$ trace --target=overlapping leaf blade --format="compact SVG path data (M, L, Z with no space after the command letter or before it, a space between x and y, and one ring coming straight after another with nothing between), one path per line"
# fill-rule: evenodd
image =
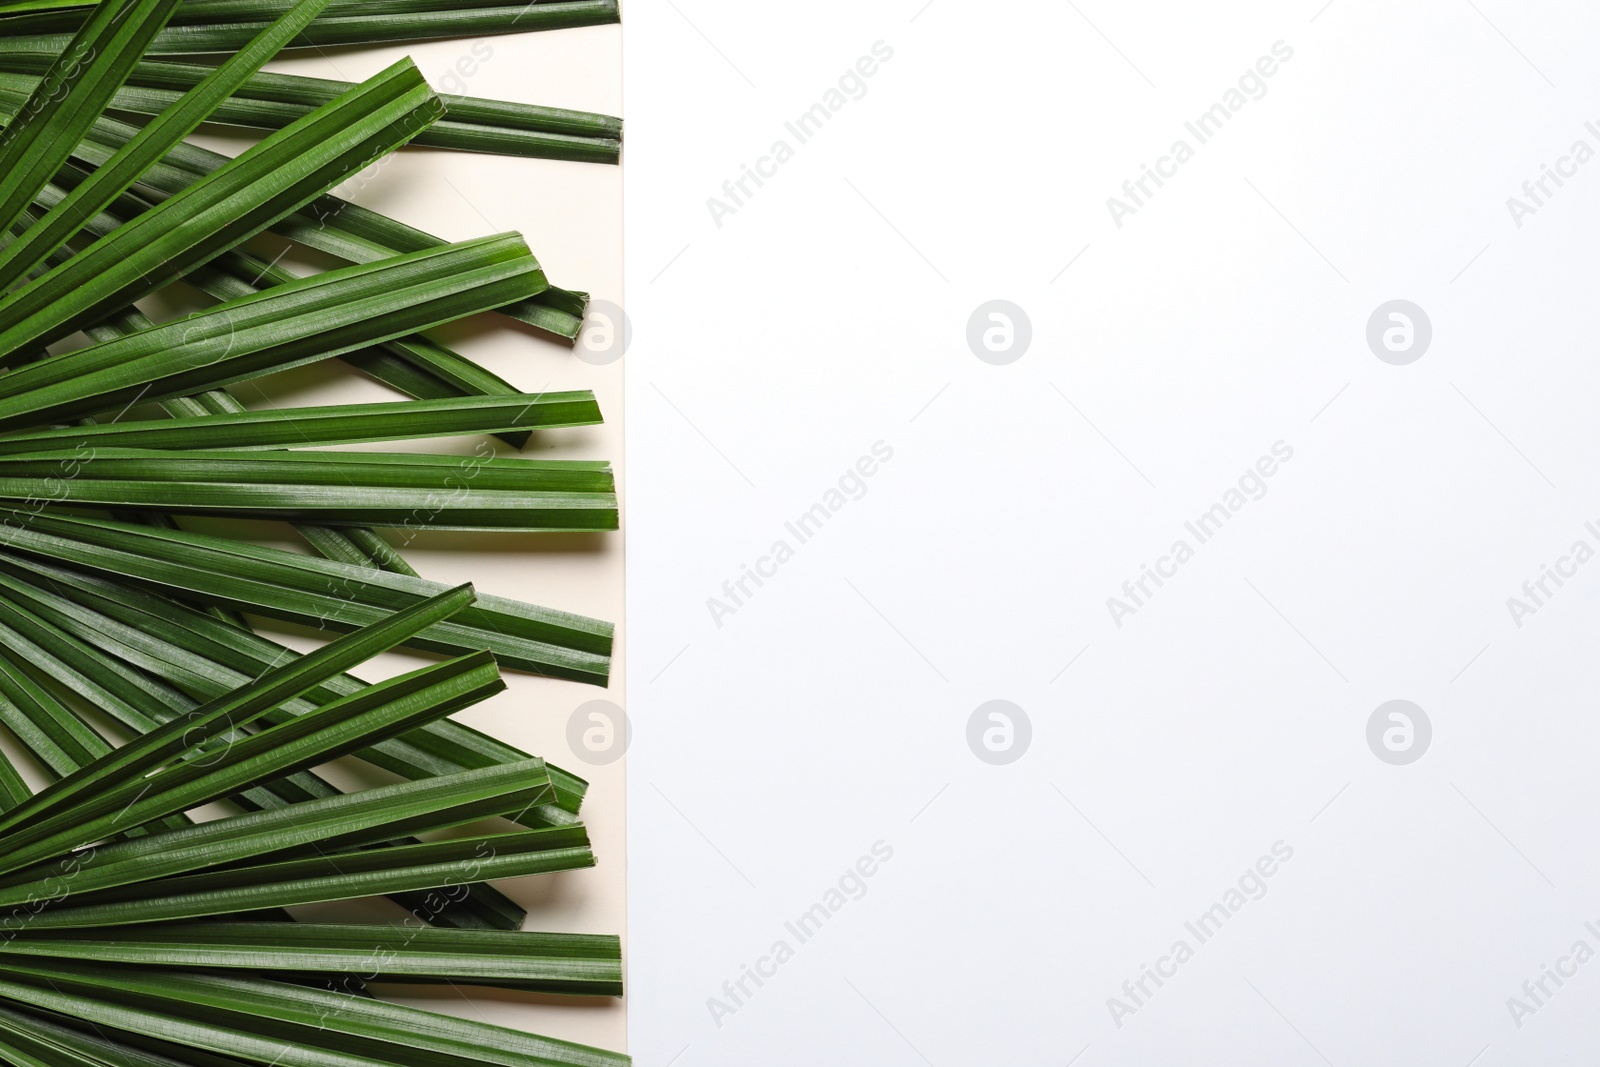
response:
M0 428L17 428L119 410L134 402L183 396L269 372L287 369L497 306L507 298L544 287L543 273L519 237L504 234L305 278L180 320L82 350L40 360L0 377Z
M209 118L265 63L316 17L329 0L300 0L286 7L280 19L265 28L256 38L183 94L169 94L156 118L62 202L0 253L0 292L38 266L82 227L83 222L107 206L162 156ZM81 139L98 107L85 106L78 116L78 127L65 132L65 137ZM120 87L107 102L122 106L126 90ZM75 140L67 144L48 176L63 163ZM29 200L43 187L41 182L28 190ZM4 166L5 147L0 144L0 166ZM9 226L16 214L4 218Z
M75 35L46 50L57 56L0 137L0 234L10 230L41 187L50 179L105 107L177 6L177 0L108 0L87 11Z
M434 530L497 529L575 532L616 529L617 517L614 483L608 466L582 462L365 453L272 452L245 456L224 452L79 447L0 459L0 503L20 504L52 494L58 504L135 509L167 513L273 518L340 526L403 526L426 508ZM69 467L71 478L59 477Z
M327 194L342 179L409 141L482 151L615 162L621 125L605 116L452 96L452 117L406 61L359 85L258 72L278 48L588 25L616 19L615 0L567 0L521 7L467 0L105 0L95 3L12 0L0 11L0 449L0 579L0 889L0 1059L29 1067L416 1067L620 1065L627 1057L263 978L282 975L362 993L363 956L384 945L390 980L482 982L541 992L617 995L622 985L616 938L519 933L523 911L481 880L577 869L596 862L577 821L584 782L447 718L504 688L496 663L558 677L603 683L610 663L611 628L587 618L459 591L423 579L372 524L424 528L612 529L617 515L611 473L605 463L321 451L298 449L492 432L520 446L532 430L597 422L590 394L528 395L421 332L493 308L570 340L580 329L587 296L553 287L516 237L451 244ZM420 402L248 413L225 386L325 358L341 358ZM439 929L397 934L295 924L283 907L387 894ZM178 528L187 513L294 520L324 560ZM353 266L301 279L240 244L267 229ZM399 642L457 657L370 685L346 673L361 657ZM179 322L154 323L132 303L182 278L223 304ZM253 634L246 611L351 634L307 655ZM231 161L181 140L206 119L277 130ZM312 767L354 753L405 780L345 795ZM149 57L243 48L216 67ZM169 418L119 422L138 403L158 403ZM154 116L136 127L101 113L108 106ZM523 823L513 834L477 825L490 817ZM195 809L216 802L243 813L214 818ZM52 355L77 330L92 346Z
M466 931L342 924L218 922L118 928L101 937L75 930L64 936L36 930L0 944L0 959L7 953L134 965L334 975L350 971L379 981L444 981L570 995L617 996L622 990L620 942L615 936L526 932Z
M405 60L256 146L25 287L0 300L0 361L54 341L176 278L289 214L397 147L442 114L442 107L410 61Z
M516 394L501 398L467 397L436 400L277 409L140 421L124 421L47 430L17 431L0 437L0 458L82 446L97 448L252 450L347 444L588 425L601 421L592 391Z
M207 535L137 526L132 524L12 510L0 513L0 541L12 550L177 592L199 596L238 609L302 623L345 629L368 624L445 590L440 584L404 575L380 572ZM490 596L480 596L478 603L451 620L428 628L407 644L414 647L450 653L488 647L509 666L551 676L602 682L609 668L612 627L599 621Z

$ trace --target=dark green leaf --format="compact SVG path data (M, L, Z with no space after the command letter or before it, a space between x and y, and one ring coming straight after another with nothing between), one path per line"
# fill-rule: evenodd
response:
M170 93L157 110L158 117L119 150L113 158L73 192L71 196L0 253L0 292L37 267L80 229L84 221L106 207L168 151L204 121L321 11L329 0L299 0L287 5L280 20L266 27L258 37L184 93ZM103 103L77 115L71 136L80 140ZM47 180L66 158L63 152L43 178ZM31 199L44 184L41 179L28 191ZM4 148L0 145L0 168L3 164ZM129 92L121 88L113 100Z
M60 338L176 278L283 217L402 144L441 114L440 105L410 61L402 61L344 96L277 133L30 284L0 299L0 359L10 358Z
M341 629L365 625L447 588L439 584L408 576L365 569L206 535L141 527L109 521L14 511L0 515L6 545L13 551L202 598L261 615ZM480 596L478 603L450 621L431 627L408 644L449 653L488 647L508 666L547 675L603 683L608 670L613 628L604 622L491 596Z
M375 981L440 981L590 996L619 996L622 991L620 940L614 936L500 931L464 931L358 925L211 922L122 928L101 938L80 931L24 933L0 945L0 957L6 953L150 966L308 973L355 972Z

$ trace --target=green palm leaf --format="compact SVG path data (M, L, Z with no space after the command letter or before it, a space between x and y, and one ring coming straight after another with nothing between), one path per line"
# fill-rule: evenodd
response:
M146 882L123 892L92 894L74 906L71 901L32 917L29 929L84 928L196 918L454 886L485 878L505 878L579 870L596 864L583 826L545 828L486 837L392 846L384 848L211 871L186 877Z
M0 552L1 619L10 600L38 613L29 631L68 645L67 655L94 664L101 653L116 656L99 675L109 687L135 701L147 692L108 667L116 662L139 667L145 687L156 677L176 688L161 693L165 703L183 705L184 694L196 701L213 700L302 655L285 646L164 597L111 580ZM524 760L528 754L460 724L446 719L360 751L362 759L404 778L414 779ZM567 824L580 808L587 783L551 764L549 769L556 792L555 805L529 810L538 821L526 825ZM266 715L273 722L359 691L369 684L343 673ZM125 709L118 718L142 733L161 720L153 715L142 723L130 720ZM72 678L76 669L57 658L52 667ZM91 696L104 691L81 686L74 691ZM19 622L25 615L19 607L13 611Z
M526 5L405 5L425 10L385 11L389 4L347 4L317 20L294 41L291 47L397 43L440 38L514 33L608 24L619 20L618 0L546 0ZM261 23L236 17L198 18L183 25L173 25L155 35L149 51L156 55L181 55L234 51L250 39ZM0 31L10 31L3 47L32 51L58 51L67 45L69 33L85 18L77 10L24 12L6 20ZM269 20L282 4L262 4L258 10ZM377 13L363 13L370 5Z
M622 1065L626 1056L370 1000L358 975L403 982L473 982L542 993L620 995L620 943L613 936L523 933L524 911L485 880L576 870L597 862L578 817L587 782L449 718L505 689L499 666L603 685L613 644L609 624L425 580L397 550L426 528L607 532L618 524L614 477L605 462L501 457L485 444L464 456L326 450L331 446L493 433L519 448L531 435L600 421L591 392L526 394L423 332L494 309L570 342L581 330L587 295L554 287L515 234L451 243L331 195L329 190L404 144L615 163L622 124L606 115L434 94L407 60L358 85L260 71L280 49L512 32L615 21L615 0L566 0L522 6L467 0L103 0L99 3L0 1L0 478L0 1017L0 1061L32 1067L414 1067ZM235 382L336 358L412 398L406 402L249 412L226 389ZM297 923L285 908L387 894L425 924L416 929ZM294 522L321 558L180 527L199 514ZM302 279L241 245L266 231L349 264ZM135 303L182 280L220 303L179 321L154 322ZM232 160L184 140L205 121L267 129L263 141ZM349 671L399 645L452 657L370 684ZM319 627L333 639L307 653L252 632L255 615ZM323 763L360 758L399 780L347 794L320 773ZM237 52L197 64L151 56ZM122 417L137 404L156 404L164 417ZM148 116L141 126L110 117L106 108Z
M108 1029L284 1067L373 1067L380 1064L407 1067L464 1067L484 1063L513 1067L619 1067L629 1062L625 1056L494 1026L268 980L146 970L35 959L11 962L0 984L0 994L30 1007L62 1013Z
M485 651L414 671L265 730L200 753L165 768L154 776L125 778L115 787L99 789L62 810L50 811L0 835L0 875L117 834L173 813L188 810L355 750L366 744L472 705L504 688L490 655Z
M0 457L24 456L40 452L72 448L215 449L257 450L373 442L589 425L602 421L592 392L586 391L516 394L504 398L468 397L435 400L250 411L180 418L95 424L50 430L21 431L0 437Z
M131 403L181 396L300 365L496 307L507 299L543 288L543 273L518 236L486 238L314 276L87 349L37 361L0 378L0 429L119 411ZM23 328L0 335L0 343L28 332Z
M201 684L170 690L123 666L140 665L158 673L170 667L166 658L144 655L140 649L157 647L180 659L187 655L133 630L8 577L7 600L0 601L0 614L20 628L29 638L10 637L0 649L9 657L25 646L37 662L18 665L43 670L49 680L63 682L72 693L92 698L98 693L109 711L134 732L149 733L168 721L186 720L202 699L219 700L300 656L225 623L223 629L260 641L272 651L260 657L250 675L234 673L223 683L207 674ZM526 754L444 719L360 750L358 755L401 776L416 779L527 760ZM475 885L451 896L443 907L416 895L395 894L396 901L409 909L425 911L436 924L501 929L519 929L524 912L489 886ZM338 790L306 771L236 793L231 800L248 810L271 810L338 795ZM571 824L582 798L585 783L551 766L545 767L556 791L553 803L527 808L516 819L528 826ZM274 725L368 686L346 675L336 675L324 685L263 715L263 720ZM210 623L216 619L147 595L130 595ZM80 643L74 635L100 636L102 643L93 647ZM189 824L181 816L172 816L161 823L175 829ZM34 637L68 658L62 659L31 644ZM137 649L116 642L116 634L142 641ZM117 628L111 634L85 626L85 622ZM51 568L54 584L60 588L64 572ZM179 684L197 680L178 670ZM121 660L106 658L101 649L117 654ZM18 606L23 603L40 613L36 616ZM110 747L95 738L102 755ZM45 617L67 629L57 630ZM15 634L8 626L0 635Z
M345 629L366 625L445 589L437 583L308 557L211 536L61 515L0 512L5 541L12 550L208 600L241 610L301 623ZM609 668L611 626L594 620L486 595L455 619L435 625L407 643L414 647L450 653L488 647L509 666L557 677L602 682Z
M396 613L382 622L335 641L302 658L264 674L254 682L138 738L67 777L0 818L0 841L7 832L52 813L59 819L69 819L71 812L90 802L117 779L138 776L189 749L206 743L221 733L247 725L257 717L465 608L476 597L470 586L463 586Z
M271 224L270 231L348 262L365 263L395 255L441 247L448 242L403 223L327 193ZM156 199L175 196L232 163L229 158L186 141L167 154L159 165L143 175L138 190ZM568 339L576 338L588 300L584 295L553 287L530 298L498 309L505 314ZM140 132L138 127L103 116L93 123L86 137L73 151L74 158L93 167L103 165ZM0 83L0 105L18 106L24 97ZM131 215L146 209L146 203L137 197L127 197ZM259 280L267 274L240 272L243 278ZM72 178L70 170L57 174L57 182ZM231 262L227 257L219 257L219 265Z
M262 66L315 17L328 0L303 0L287 6L281 20L268 26L254 41L194 85L187 94L172 94L156 118L89 179L0 253L0 291L8 287L39 265L82 227L84 221L106 207L159 159L209 117ZM80 129L68 131L65 146L69 150L88 128L81 115L93 116L93 110L80 113ZM124 89L119 88L109 102L122 108ZM44 176L49 177L66 161L62 155ZM29 198L37 194L42 182L30 188ZM14 214L6 219L7 225L15 221Z
M441 113L440 105L408 59L280 132L0 302L0 358L58 339L172 280L271 224L402 144Z
M79 851L72 856L73 875L60 899L71 903L95 892L249 860L311 858L430 830L516 812L549 799L552 789L541 760L530 761L329 797L279 809L236 816ZM56 868L19 871L0 882L0 906L12 906L50 894Z
M47 182L108 103L177 6L177 0L110 0L90 10L77 34L49 51L59 54L18 113L0 136L0 234L10 229L36 193Z
M201 514L284 519L328 525L402 527L427 508L431 528L443 530L488 529L577 532L617 529L617 503L608 466L572 461L481 459L465 472L460 458L382 453L273 452L250 456L208 451L168 452L149 450L80 447L0 460L0 502L16 505L48 497L58 504L147 510L174 514ZM59 477L68 466L74 470L70 478Z
M619 996L623 989L619 938L603 935L389 928L342 924L209 922L122 928L99 937L75 931L68 934L29 931L0 944L0 959L5 953L159 967L220 969L334 976L348 972L362 973L378 981L452 982L568 995Z
M591 113L444 96L450 117L417 134L414 145L515 156L613 164L620 160L621 141L615 119ZM292 100L261 98L241 90L217 102L209 114L210 122L266 130L282 129L350 87L349 83L300 78L313 88L294 86L291 92L275 92L273 96L293 96ZM159 117L186 100L185 90L140 84L146 81L185 82L194 71L197 86L211 69L187 63L150 64L163 75L155 78L136 70L133 78L113 95L110 105L118 111ZM39 58L30 53L0 53L0 86L16 93L32 93L41 79L26 72ZM165 73L174 69L184 72L176 78Z

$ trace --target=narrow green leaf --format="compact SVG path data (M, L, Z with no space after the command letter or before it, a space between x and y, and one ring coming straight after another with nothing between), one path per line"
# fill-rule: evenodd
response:
M318 553L326 558L383 569L378 561L368 556L361 543L349 535L333 527L302 524L294 524L296 529ZM245 414L247 409L224 387L195 394L206 414L232 416ZM360 528L370 535L371 531ZM168 521L176 524L169 516Z
M259 979L183 973L158 973L132 968L37 959L16 962L0 982L0 996L90 1022L283 1067L459 1067L484 1063L510 1067L627 1067L629 1057L497 1026L339 994Z
M0 1002L0 1029L9 1034L47 1041L76 1058L65 1061L64 1067L249 1067L241 1062L191 1051L205 1059L192 1059L186 1064L174 1059L110 1040L105 1028L96 1028L93 1034L69 1027L58 1017L47 1017L18 1010L17 1005Z
M295 528L313 549L324 558L358 566L375 566L371 559L339 528L297 522Z
M523 157L611 164L620 162L621 142L614 138L468 122L446 117L418 135L412 142L416 146ZM305 114L314 106L237 97L218 104L209 118L214 123L264 130L282 129ZM181 96L180 91L140 86L126 86L116 94L111 105L120 111L136 114L158 114ZM452 108L449 99L445 98L446 109Z
M0 436L0 457L18 457L45 451L76 448L207 449L263 450L439 437L598 424L602 419L592 393L586 390L493 397L458 397L436 400L289 408L183 418L94 424L43 430L31 429Z
M0 377L0 430L118 410L131 403L188 395L274 370L286 369L493 308L508 297L543 288L543 274L519 237L502 235L317 275L116 340L28 364Z
M442 246L447 242L393 219L327 193L311 201L305 207L273 223L270 231L352 263L366 263L396 255ZM496 309L507 315L572 341L579 334L587 302L587 295L554 288ZM140 186L171 197L231 163L227 157L186 142L167 154L163 163L145 175ZM138 128L104 116L95 122L86 138L74 150L75 157L97 166L105 162L119 147L138 133ZM0 102L20 100L20 94L6 87L0 77Z
M85 1058L75 1059L67 1057L64 1051L46 1042L37 1041L29 1036L0 1032L0 1056L9 1067L104 1067L99 1062Z
M387 44L451 37L473 37L611 24L619 21L618 0L559 0L530 4L392 15L325 17L316 20L290 47L295 48ZM157 34L149 53L153 55L180 55L226 52L237 48L250 37L255 23L220 23L169 27Z
M426 400L481 396L522 396L514 386L460 355L429 341L430 361L427 368L421 367L405 346L407 338L346 354L339 358L381 382L407 395ZM131 306L114 316L84 329L86 334L97 343L114 340L154 327L154 323ZM169 413L179 417L200 417L212 414L232 414L242 410L242 404L222 411L193 397L174 397L160 403ZM241 283L222 291L215 291L200 276L228 279L229 274L203 267L185 278L223 301L251 295L260 288ZM254 282L266 278L275 267L234 250L225 254L217 260L255 272L248 276ZM522 449L532 435L527 430L496 434L514 448ZM453 365L470 369L470 374L447 375L433 370L433 360L445 358ZM208 395L221 395L220 390L207 390ZM413 335L410 341L421 341L421 335Z
M616 130L619 121L599 114L442 95L449 116L417 134L411 143L417 146L522 157L614 164L620 161L621 143L616 132L572 132L579 130ZM207 122L264 130L281 130L349 87L351 83L304 79L316 87L313 91L293 93L307 102L257 98L248 89L215 103ZM181 82L187 78L146 77L137 72L113 97L110 106L119 112L155 116L165 114L185 96L184 90L132 82ZM38 55L0 51L0 85L29 93L39 79L28 70L37 66ZM152 68L173 68L205 74L210 68L184 63L148 63ZM472 114L495 117L468 121L458 108Z
M74 715L51 693L13 663L0 661L0 718L35 756L57 777L66 776L112 751L109 744Z
M56 889L61 873L53 867L18 871L0 881L0 908L42 899L69 901L105 890L250 860L252 865L301 857L309 845L314 856L407 837L421 831L447 828L547 801L552 791L542 760L529 761L418 782L409 782L310 801L281 809L229 817L84 850L59 860L71 873L64 891Z
M12 551L161 587L183 595L193 594L244 611L342 630L366 624L445 589L437 583L189 532L160 530L107 521L14 511L0 514L3 539ZM455 618L429 628L408 644L445 653L489 647L509 667L546 675L604 683L613 635L609 623L490 596L480 596L478 603Z
M463 585L338 639L301 658L267 672L251 684L178 717L119 748L37 794L29 803L0 817L0 835L50 815L64 820L75 804L120 780L145 772L228 731L243 727L263 714L384 651L390 649L470 605L476 596L470 585Z
M363 549L362 543L332 527L296 524L296 528L318 553L327 558L352 563L383 568L377 560L369 557ZM246 413L246 409L225 389L218 388L196 394L194 398L204 414L234 416ZM166 517L167 523L172 523L171 517ZM391 554L398 558L398 553Z
M130 683L140 679L153 690L159 687L142 670L120 674L108 668L122 664L101 658L101 651L180 684L192 677L162 659L145 656L95 627L115 627L115 633L151 648L168 648L142 631L162 623L150 615L140 615L141 629L136 631L20 582L15 571L3 578L8 597L20 597L43 616L73 632L62 632L6 601L0 601L9 619L72 656L71 663L56 658L0 625L0 655L18 660L106 707L105 701L146 695ZM414 779L468 769L460 761L448 763L425 752L474 753L484 748L478 767L530 758L447 719L417 727L405 736L384 740L357 753L369 759L377 752L384 768ZM396 902L436 924L487 929L520 929L524 912L491 886L475 884L439 903L424 893L393 895ZM300 654L199 613L171 604L171 609L216 627L226 639L252 638L268 650L245 673L234 673L184 690L204 701L223 697ZM229 799L249 810L277 811L291 805L338 795L338 791L309 772L303 771L244 791ZM135 732L146 732L195 706L183 693L168 690L148 716L128 707L114 707L113 714ZM316 703L294 700L264 717L272 725L368 686L344 674L328 681L339 693L319 687ZM531 809L521 821L530 826L569 824L574 817L552 804ZM552 768L548 771L561 780L559 800L576 810L584 783ZM66 571L35 564L22 573L35 580L45 578L61 589ZM88 685L74 664L83 664L112 691ZM186 818L178 814L160 822L173 829L188 825ZM148 603L165 604L159 597L128 592ZM101 641L95 648L75 642L78 638ZM43 667L22 659L24 653ZM448 739L462 737L466 745Z
M518 833L381 848L266 864L236 867L147 882L92 895L76 906L51 907L31 917L27 929L72 929L201 918L271 907L286 907L419 890L462 886L481 880L547 874L593 867L596 862L582 826L529 830Z
M0 835L0 874L21 869L171 813L184 811L353 751L371 742L475 704L504 688L491 655L485 651L418 670L372 686L359 693L187 761L169 766L151 778L127 781L75 798L72 804Z
M180 717L198 704L181 692L69 634L25 608L16 600L19 586L14 577L3 578L7 594L0 598L0 656L38 683L58 685L136 733L146 733ZM273 808L338 793L310 772L300 771L259 787L248 788L230 799L248 808ZM265 663L255 674L239 679L238 685L248 684L260 673L281 664ZM187 824L182 816L174 816L161 822L174 827ZM27 599L28 606L48 613L49 608L36 599ZM45 709L72 713L61 704L44 705ZM212 695L226 696L222 690Z
M0 15L13 15L38 11L85 10L96 5L100 0L8 0L4 3L0 3Z
M447 122L620 141L623 133L622 119L608 115L452 94L440 94L447 108ZM350 82L273 72L260 72L250 78L233 99L301 107L322 105L352 87ZM196 63L146 60L136 66L127 84L154 89L187 90L200 82L210 68ZM26 74L42 74L42 66L0 55L0 68ZM415 143L426 144L427 131Z
M30 790L12 762L4 754L0 752L0 812L4 812L27 799L30 794Z
M376 566L382 570L414 577L420 577L417 571L410 566L392 545L372 529L360 527L349 527L339 532L346 537Z
M0 292L38 266L82 227L84 221L102 210L172 148L190 134L319 13L329 0L299 0L285 5L282 17L185 93L171 93L158 110L158 116L65 200L5 249L0 250ZM80 139L87 130L92 113L78 116L74 135ZM113 100L120 100L128 90L119 88ZM42 180L28 192L30 199L43 184ZM4 146L0 143L0 166L4 166ZM98 106L85 104L97 110L112 102L103 100ZM64 153L56 163L66 162Z
M64 336L176 278L268 226L400 145L440 115L440 105L409 60L400 62L358 88L267 139L35 281L0 300L0 359L7 359Z
M162 512L285 519L327 525L401 527L426 514L429 528L441 530L488 529L559 532L616 530L617 503L610 469L587 462L373 453L262 452L248 453L80 448L0 459L0 503L19 505L45 498L59 504Z
M0 571L31 589L29 605L96 647L178 687L198 700L211 700L301 654L251 632L242 631L167 598L100 577L0 552ZM455 721L443 720L360 751L361 758L408 780L524 760L528 754ZM588 783L553 765L549 769L561 807L536 809L540 822L525 825L567 825L580 807ZM268 716L272 723L365 688L367 683L346 673ZM8 632L0 629L0 649L13 639ZM24 585L10 584L14 596L20 594Z
M7 597L0 597L0 654L38 681L51 681L129 729L144 733L160 724L163 709L174 705L181 711L192 705L181 693L65 635Z
M0 233L6 232L20 217L41 187L51 178L105 107L177 6L177 0L109 0L88 12L81 30L52 50L59 53L20 111L0 135Z
M263 970L281 972L360 973L378 981L445 981L564 994L618 997L622 992L620 939L607 935L409 929L368 925L211 922L117 929L115 936L98 937L81 932L24 934L0 945L0 952L145 966Z
M571 0L531 3L520 7L446 0L349 0L336 4L301 35L291 47L394 43L437 38L527 32L618 22L617 0ZM234 51L248 38L250 29L281 10L282 3L270 2L252 6L195 7L192 14L156 36L150 52L161 56ZM85 17L85 8L21 11L0 30L33 50L56 50Z

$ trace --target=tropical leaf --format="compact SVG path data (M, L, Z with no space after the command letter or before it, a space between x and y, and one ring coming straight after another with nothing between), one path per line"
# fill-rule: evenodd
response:
M41 264L81 228L84 220L104 209L167 152L206 120L264 64L316 16L328 0L310 0L288 6L282 17L221 66L211 71L185 94L172 93L152 121L67 198L0 252L0 291L7 288ZM76 129L65 132L63 149L70 150L88 129L84 117L93 118L96 108L78 112ZM107 103L123 108L125 89L119 88ZM43 176L50 178L66 159L63 153ZM30 200L44 185L38 181L29 190ZM15 214L4 218L7 226L15 221Z
M20 602L69 627L78 619L61 615L47 597L12 579L7 584L9 600L0 601L0 614L29 637L17 639L9 626L0 630L8 639L0 649L20 667L50 672L47 680L63 682L74 694L108 693L106 709L131 730L147 734L163 723L185 719L199 703L178 690L164 688L138 674L130 674L120 664L151 664L149 658L110 642L93 648L75 640L82 627L69 633L19 607ZM528 759L526 755L445 720L359 751L364 758L414 779L455 772L465 765L448 760L449 753L477 753L477 766L491 766ZM453 926L501 929L520 929L524 912L492 888L478 883L451 896L442 906L416 894L392 894L403 907L427 913L432 922ZM271 810L338 795L339 791L310 772L303 771L235 794L230 800L247 810ZM527 825L569 825L582 799L582 781L548 766L546 772L558 785L554 803L530 808L518 820ZM276 645L279 654L264 660L251 675L235 675L232 684L203 687L207 697L220 698L299 656ZM337 697L322 697L324 686L263 715L264 721L276 724ZM327 682L350 694L367 686L341 674ZM177 828L189 824L181 815L162 820L162 825ZM37 663L21 663L17 651L26 647ZM99 648L109 648L125 656L121 661L106 658ZM35 637L53 652L45 652L30 643ZM94 737L99 753L111 750ZM135 836L148 831L141 827L128 833ZM57 703L57 713L71 715Z
M305 204L400 145L443 111L410 60L404 60L241 155L44 275L0 301L0 359L58 339L174 279Z
M510 6L432 5L444 9L384 13L385 4L371 4L379 13L362 14L369 4L349 4L316 20L289 47L404 43L418 40L526 32L608 24L619 21L618 0L546 0L536 3ZM181 55L226 52L241 48L259 27L261 22L222 18L214 21L199 19L184 25L173 25L154 35L149 51L152 55ZM0 47L30 51L59 51L70 43L68 35L81 17L75 11L20 13L0 23ZM269 20L283 5L262 4L259 9Z
M68 934L31 930L0 944L0 953L148 966L234 970L334 977L344 973L360 973L375 981L449 982L570 995L621 996L622 974L619 938L606 935L392 928L344 924L208 922L125 927L98 937L75 931Z
M67 655L95 667L101 654L115 656L98 676L109 689L96 689L81 683L73 690L90 698L103 692L118 720L142 732L161 720L158 713L140 722L114 703L125 698L136 703L155 692L166 704L184 707L184 694L198 702L214 699L301 655L282 645L167 598L110 579L0 552L5 598L0 598L0 619L8 599L37 613L37 618L15 608L16 617L53 648L65 647ZM446 719L360 751L362 759L408 780L528 759L528 754L461 724ZM579 809L587 786L583 780L552 765L548 767L556 790L555 806L530 810L540 820L526 825L567 824ZM273 722L363 689L368 683L343 673L266 716ZM141 669L129 679L110 667L118 662ZM50 665L76 679L76 668L57 658ZM154 690L156 677L175 688Z
M429 830L517 812L548 800L552 789L540 759L494 768L334 796L279 809L236 816L77 851L70 856L74 874L56 899L72 904L101 891L239 863L312 859ZM58 869L51 866L18 872L0 882L0 906L12 906L49 895Z
M445 590L439 583L322 560L209 535L144 527L128 523L13 510L0 513L0 538L11 550L223 604L234 609L311 625L348 629L368 624ZM413 647L454 653L487 647L509 666L550 676L603 682L608 671L613 628L599 621L490 596L480 596L478 603L447 622L436 624L406 643Z
M0 457L19 457L45 451L76 448L205 449L257 450L374 442L589 425L602 421L592 391L516 394L504 398L467 397L436 400L277 409L165 419L94 424L47 430L27 430L0 436Z
M506 235L453 245L318 275L86 349L32 362L0 378L0 430L53 422L105 412L117 413L131 403L182 396L315 361L495 307L509 297L543 288L543 273L518 235ZM0 332L0 345L28 331Z
M227 452L89 448L81 443L73 448L0 459L0 503L20 504L50 496L57 504L146 510L172 514L200 514L283 519L329 525L402 527L426 507L434 530L499 529L576 532L617 529L617 504L609 465L583 462L482 458L464 470L461 458L387 453L270 452L247 456Z
M440 247L449 242L328 193L275 221L269 231L350 263L366 263L404 253ZM185 141L142 177L138 189L154 198L177 196L233 162L227 157ZM497 310L505 314L571 340L577 336L587 302L584 294L554 288ZM104 116L98 118L72 153L76 159L91 166L101 166L139 133L139 127ZM0 84L0 104L18 105L23 97ZM137 200L129 201L142 210Z
M115 780L135 778L190 749L204 744L224 732L239 729L270 710L460 611L476 598L471 586L462 586L392 615L388 619L334 641L308 655L264 674L256 681L132 741L66 777L0 818L0 842L6 833L53 813L58 820L71 818L71 811L100 799Z
M66 1015L93 1024L95 1031L148 1037L167 1044L286 1067L372 1067L377 1063L406 1067L460 1067L484 1063L512 1067L621 1067L629 1062L625 1056L490 1025L270 980L34 958L11 960L0 982L0 995L29 1008Z
M74 37L49 50L58 55L0 136L0 234L10 230L39 189L48 181L105 107L177 6L177 0L112 0L88 10Z
M493 309L571 342L581 329L587 295L554 287L516 234L449 243L328 192L405 144L615 163L621 121L592 113L434 94L408 59L357 85L261 71L280 49L590 25L616 20L615 0L566 0L515 7L469 0L104 0L0 2L0 484L0 955L0 1061L31 1067L416 1067L620 1065L621 1055L373 1000L364 980L491 984L513 990L593 996L623 992L617 937L522 932L525 911L486 880L579 870L597 862L579 818L584 780L449 718L505 689L500 666L603 685L613 644L608 623L425 580L399 552L423 528L607 532L618 524L614 478L605 462L504 457L486 443L464 456L329 448L491 433L520 448L531 435L600 421L590 392L525 393L424 332ZM228 386L336 358L415 399L391 403L247 412ZM301 923L291 908L387 895L421 921L414 929ZM268 232L349 264L301 278L242 245ZM183 281L219 304L177 321L153 321L135 303ZM184 140L205 121L266 129L261 143L230 159ZM229 518L289 521L322 558L249 543ZM349 671L400 645L450 657L373 683ZM254 633L258 615L318 627L332 639L304 653ZM322 776L325 763L360 758L399 780L347 793ZM189 515L205 515L228 535L184 530ZM235 51L198 64L151 57ZM166 416L122 417L142 403Z
M441 120L415 137L412 143L420 146L514 156L612 164L619 162L622 142L615 134L571 133L559 127L581 128L585 125L608 129L607 116L526 106L525 112L507 115L502 125L487 121ZM309 113L327 94L321 92L297 94L317 100L311 104L259 99L242 95L220 101L209 113L209 122L265 130L280 130ZM110 105L118 111L141 115L162 116L185 99L184 91L127 84L114 94ZM13 71L0 74L0 85L15 92L31 92L41 79ZM31 66L30 55L0 52L0 69ZM190 67L203 75L209 68L173 63L165 67ZM468 111L483 112L495 109L469 107ZM444 97L447 109L452 99L471 99ZM328 83L343 88L347 83Z

